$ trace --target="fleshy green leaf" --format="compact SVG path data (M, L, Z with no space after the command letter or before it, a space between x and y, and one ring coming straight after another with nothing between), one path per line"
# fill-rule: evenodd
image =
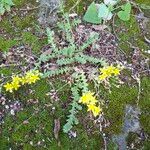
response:
M88 8L83 18L84 21L95 24L100 24L101 23L101 19L98 17L98 13L95 2L91 3L91 4Z

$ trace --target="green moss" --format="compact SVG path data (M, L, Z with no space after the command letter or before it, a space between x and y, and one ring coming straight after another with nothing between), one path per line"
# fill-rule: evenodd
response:
M9 49L10 48L18 44L18 41L14 39L11 39L7 40L9 39L5 39L1 37L0 38L0 50L4 51L2 52L7 52Z
M65 10L68 11L71 9L71 11L74 11L79 14L82 14L86 11L82 8L89 6L91 2L92 4L93 0L84 0L80 1L78 5L76 5L76 2L78 1L74 0L70 0L66 2L66 6Z
M1 29L5 30L7 33L11 33L15 31L14 30L11 24L9 19L8 18L4 18L1 22L0 20L0 25Z
M140 122L143 128L146 133L150 134L150 117L149 113L150 107L150 78L146 77L144 77L141 81L141 87L142 91L140 99L139 106L140 107L142 111L141 111L142 113L140 117Z
M32 48L32 52L37 55L37 53L41 51L42 46L46 44L47 41L45 40L47 39L41 40L36 36L34 35L30 32L23 32L22 35L22 44L27 44Z
M109 102L108 107L103 109L106 116L106 118L110 120L110 127L106 129L106 132L113 134L117 134L121 132L122 127L123 123L124 111L126 104L134 104L136 103L137 95L137 88L135 87L130 87L123 85L125 86L123 86L119 88L115 88L113 89L111 94L109 94Z
M17 99L21 100L25 105L29 99L38 100L39 104L43 105L44 104L49 103L51 102L50 97L46 95L49 91L50 93L51 87L48 83L47 80L41 80L35 83L36 84L22 86L16 93L15 91L15 99ZM31 94L30 91L30 90L32 90Z
M5 125L2 127L4 128L2 136L6 141L7 137L10 137L10 141L7 141L7 144L11 145L16 149L25 145L29 145L31 140L34 144L36 144L38 143L38 141L42 141L43 139L47 142L46 143L50 142L46 139L50 138L51 139L53 135L52 133L53 131L53 127L52 129L53 123L53 119L51 118L50 111L41 109L39 112L35 113L33 106L28 105L28 106L29 107L22 111L17 114L17 117L13 118L8 116L5 120ZM25 124L22 122L26 120L28 120L28 122L29 123ZM49 128L48 128L45 127L49 126ZM40 145L39 148L40 150ZM46 128L46 130L44 129ZM11 128L11 132L10 130ZM4 146L4 143L3 144Z
M95 150L99 150L99 147L103 148L103 141L98 129L93 133L88 133L86 127L88 123L91 128L91 122L86 122L86 126L83 121L72 129L77 132L77 138L69 138L68 135L63 133L62 128L66 121L66 114L68 114L68 109L62 105L66 102L68 103L70 92L69 84L65 86L65 83L60 81L56 81L52 83L51 87L48 80L41 80L30 87L32 91L29 95L29 86L21 89L14 95L14 99L19 99L22 103L24 107L23 111L18 112L16 116L14 117L7 115L5 122L2 126L2 147L6 147L11 144L13 149L26 149L30 148L31 149L42 150L46 149L59 150L57 149L64 150L68 149L71 150L73 149L78 150L89 150L93 149ZM54 127L54 119L58 119L56 118L60 118L61 128L59 135L59 139L57 141L54 137L53 129ZM45 95L52 89L52 87L59 89L57 94L60 96L60 100L57 102L51 100L50 96ZM39 101L37 104L26 102L30 99ZM44 139L44 144L37 146L37 144L40 140L42 142ZM31 140L35 146L31 146L30 144ZM52 107L55 107L55 110L52 111ZM27 120L28 120L28 123L22 123ZM80 118L80 112L78 117ZM9 141L6 139L9 137ZM44 147L45 144L45 149Z
M35 19L33 13L28 13L28 15L23 17L23 18L19 15L14 16L13 20L15 24L16 28L18 28L19 32L20 31L26 28L31 27L33 22L34 22Z
M6 77L11 76L13 72L14 74L17 70L17 68L13 67L4 67L0 69L0 74L2 74Z
M13 1L15 5L14 7L20 8L26 6L26 4L31 5L37 6L35 5L39 4L34 0L13 0Z
M148 45L146 44L144 40L143 35L141 35L141 31L138 23L135 18L135 17L132 16L129 21L125 22L120 20L121 19L116 18L116 23L115 23L117 26L116 30L120 32L117 32L117 34L120 40L119 45L124 52L126 52L127 56L128 55L133 51L132 45L133 47L137 47L142 51L144 51L148 49Z
M48 82L48 80L42 80L42 79L34 85L33 84L32 88L34 91L34 97L36 97L41 103L45 103L49 101L50 103L50 97L46 95L48 93L48 91L49 93L52 88Z
M141 0L135 0L136 3L141 4L150 5L150 1L148 0L143 0L145 1Z
M124 41L119 43L119 47L128 55L130 55L131 51L129 43L125 43Z
M112 141L110 141L107 146L107 149L110 150L118 150L118 145Z
M143 150L149 150L150 148L150 140L148 140L144 141L143 145L144 143Z

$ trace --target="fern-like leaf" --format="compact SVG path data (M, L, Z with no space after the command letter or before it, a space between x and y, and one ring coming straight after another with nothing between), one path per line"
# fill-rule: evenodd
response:
M73 69L70 67L66 67L62 68L54 70L44 72L42 78L43 76L43 78L56 76L64 74L69 72Z

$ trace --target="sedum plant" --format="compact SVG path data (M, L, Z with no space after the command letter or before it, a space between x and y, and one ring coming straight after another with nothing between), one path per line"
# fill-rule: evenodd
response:
M99 64L103 66L106 64L105 60L101 58L95 58L95 57L84 54L86 48L93 44L99 37L100 36L96 33L92 33L87 41L84 42L81 46L77 45L73 35L72 28L77 26L80 21L75 19L71 22L70 22L68 14L64 14L64 21L58 24L59 29L65 34L65 37L64 42L65 40L68 44L68 45L62 48L59 48L56 43L54 39L55 39L55 36L54 31L50 30L50 28L47 28L46 32L48 39L48 44L52 45L51 46L52 52L49 54L41 54L40 58L39 59L37 64L36 62L36 69L40 68L40 66L42 63L54 61L57 66L57 69L51 70L45 70L43 77L49 77L57 75L59 75L73 71L76 64L81 65L88 63L96 65Z
M0 16L4 14L6 11L10 11L11 7L11 6L15 5L14 4L12 0L0 0Z
M48 40L48 44L52 45L51 46L51 53L49 54L41 54L41 55L36 64L36 69L40 69L42 63L49 63L52 61L57 67L56 69L50 70L45 70L43 74L43 78L56 76L68 73L72 76L73 80L74 80L71 87L72 97L72 102L70 103L71 109L69 110L69 114L67 117L66 123L63 128L63 132L67 133L72 129L73 125L74 125L78 124L78 120L76 116L78 112L82 109L81 105L79 102L80 99L83 94L89 91L88 88L87 80L84 72L80 70L80 72L75 71L76 66L83 65L87 63L90 64L105 66L106 63L104 59L100 58L96 58L92 56L90 56L84 53L86 48L93 44L99 37L100 36L96 33L91 34L87 41L84 42L81 46L77 45L75 39L74 40L73 28L77 27L77 26L80 22L80 20L76 19L70 21L69 16L68 14L64 14L64 20L61 21L61 23L58 23L58 28L59 26L60 31L64 33L64 39L62 39L68 43L65 47L61 48L56 44L55 39L55 33L49 28L47 28L46 32ZM92 111L95 117L100 113L100 109L97 102L93 105L90 103L86 104L88 105L88 111Z
M76 73L75 72L72 76L74 80L74 83L71 88L72 96L72 101L70 105L71 105L71 110L70 108L69 115L67 117L67 121L65 125L63 127L63 131L66 133L68 133L72 128L74 124L77 125L79 121L78 120L76 116L77 112L80 110L82 110L82 108L80 104L79 105L80 93L84 93L84 92L88 91L88 86L86 77L83 71L82 72Z

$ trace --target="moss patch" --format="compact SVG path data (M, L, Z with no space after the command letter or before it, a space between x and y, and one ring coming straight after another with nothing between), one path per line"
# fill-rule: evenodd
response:
M142 91L139 104L140 109L141 107L142 113L140 117L140 122L144 130L144 131L150 135L150 117L149 113L150 107L150 78L146 77L144 77L141 82L141 85Z
M47 80L41 80L30 88L30 89L34 91L30 94L25 92L29 92L22 88L17 95L13 98L23 101L24 106L23 110L17 113L17 115L13 117L8 114L5 120L5 124L2 125L2 134L0 142L3 149L6 149L10 147L13 149L40 149L38 150L49 149L56 150L60 149L64 150L68 149L83 150L92 150L90 149L98 150L103 144L102 139L98 131L91 134L87 132L83 124L73 127L77 134L77 138L69 138L68 135L63 133L61 128L58 140L55 139L53 131L54 125L54 119L59 117L61 122L61 126L62 128L65 122L66 118L66 114L68 113L68 109L64 108L62 105L67 99L70 92L68 86L64 87L63 89L59 91L59 95L63 101L54 102L47 94L52 88L59 85L59 87L65 86L63 82L53 83L53 86L50 86ZM31 97L33 101L34 100L38 100L37 104L27 102ZM55 106L55 110L51 109ZM65 92L64 89L68 89ZM38 144L40 140L40 144ZM9 136L9 141L8 139Z
M12 75L12 73L14 73L18 71L18 68L11 66L13 67L4 67L0 69L0 74L6 77L8 77Z
M1 37L0 38L0 50L4 52L7 52L9 49L10 48L17 45L18 43L18 41L14 39L5 39Z
M41 50L42 46L46 44L47 40L45 39L40 39L36 36L34 35L30 32L23 32L22 35L22 44L27 44L32 48L32 52L35 54L39 53Z
M26 16L22 18L20 16L16 16L13 18L14 24L15 22L15 27L16 27L20 30L22 30L28 27L31 27L34 20L34 17L32 13L31 13Z
M30 5L34 5L34 6L38 4L35 0L13 0L13 1L15 5L15 7L20 8L26 6L27 4Z
M92 4L93 0L84 0L80 1L78 5L76 5L76 2L78 1L74 0L70 0L66 2L66 6L65 10L68 11L71 9L71 11L74 11L79 14L82 14L86 11L82 8L89 6L91 2Z
M112 92L108 97L109 97L109 101L108 108L103 109L105 114L107 119L108 118L109 119L111 124L109 128L106 129L106 133L107 132L111 134L116 134L120 133L122 128L124 115L124 111L126 104L134 104L136 103L137 95L137 89L138 88L134 87L123 86L119 88L114 88Z
M117 24L116 33L117 33L120 40L119 45L124 51L127 55L131 55L130 54L134 49L133 50L132 46L134 47L138 47L141 51L145 51L148 50L148 46L144 41L143 34L142 36L140 28L139 26L135 18L136 17L131 17L131 19L129 21L125 22L121 21L120 19L116 19L116 26Z
M1 29L5 30L6 32L10 34L11 33L13 32L14 34L14 30L11 24L11 21L9 19L5 18L0 22L0 25Z

